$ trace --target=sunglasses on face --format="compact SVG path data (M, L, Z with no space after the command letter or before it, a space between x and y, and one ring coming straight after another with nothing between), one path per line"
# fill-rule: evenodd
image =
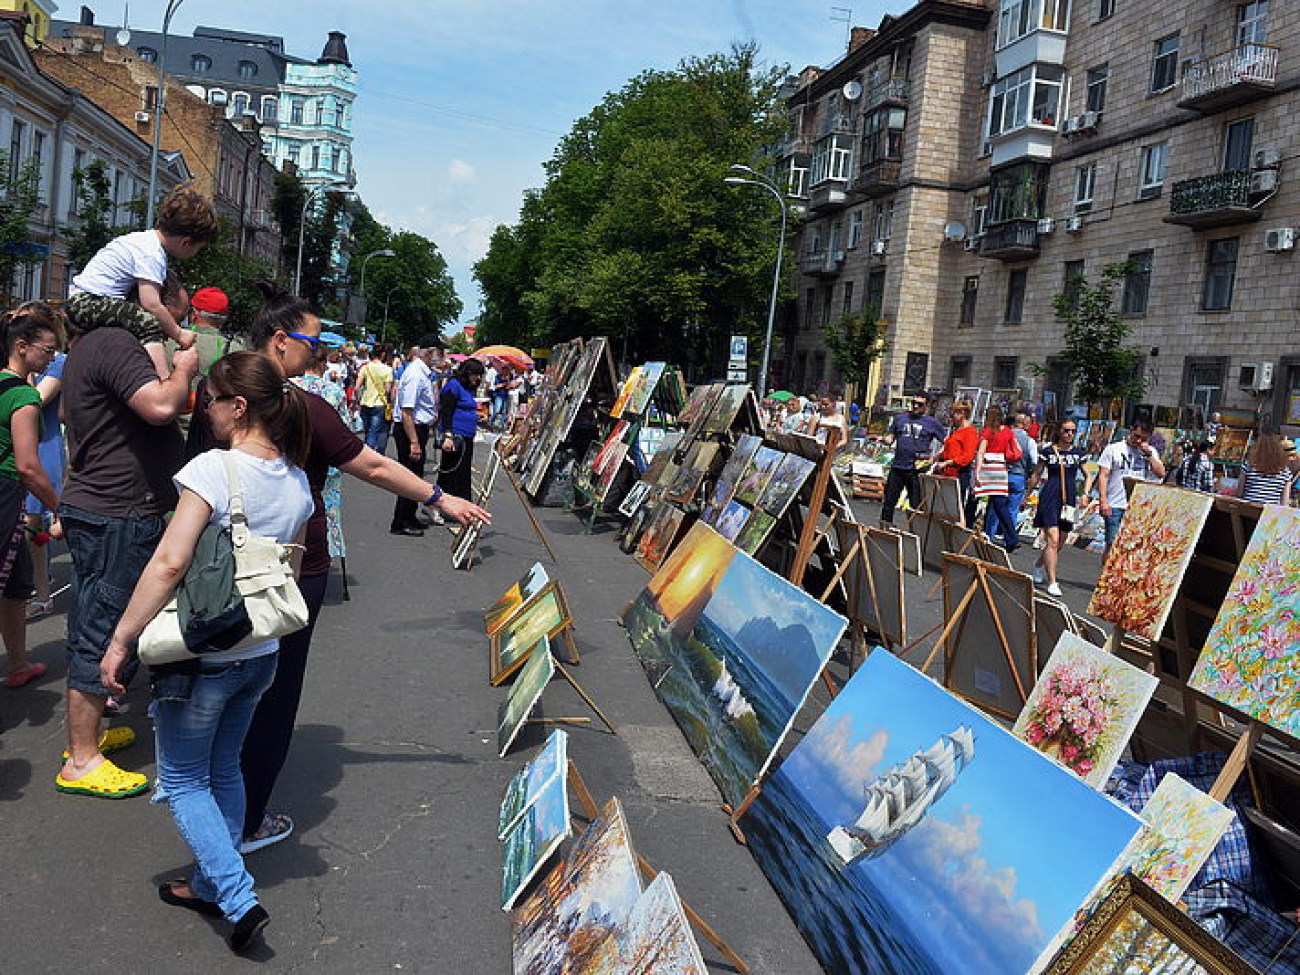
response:
M1061 433L1064 434L1073 435L1077 432L1075 428L1062 428Z
M306 343L314 353L320 346L322 340L318 337L310 336L295 332L286 332L285 334L289 337Z

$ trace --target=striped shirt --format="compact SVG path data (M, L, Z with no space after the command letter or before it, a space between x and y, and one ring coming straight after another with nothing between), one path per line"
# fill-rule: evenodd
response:
M1242 483L1239 496L1242 500L1262 504L1281 504L1285 491L1293 476L1289 469L1271 473L1263 473L1255 470L1247 464L1243 464L1241 473Z

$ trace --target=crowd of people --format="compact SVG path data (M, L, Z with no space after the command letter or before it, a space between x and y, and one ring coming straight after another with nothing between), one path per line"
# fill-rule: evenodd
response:
M155 228L112 240L74 279L66 312L40 302L23 305L0 320L6 364L0 378L0 632L8 658L5 685L16 691L45 677L48 665L27 658L26 623L52 611L45 543L65 538L73 567L66 644L66 718L68 746L53 784L63 794L121 800L148 791L146 776L120 768L107 756L136 743L130 726L103 727L138 671L137 641L186 576L205 528L239 522L258 535L301 548L295 567L308 624L287 636L224 649L148 670L157 746L156 800L166 802L195 862L191 873L159 886L164 903L226 919L231 950L246 952L269 921L244 857L291 834L292 818L269 807L292 740L314 628L321 614L331 563L343 544L337 504L345 474L395 494L394 530L406 536L419 506L455 522L491 521L486 511L468 500L474 430L463 421L483 377L483 364L468 358L443 380L444 343L430 332L398 363L390 349L342 350L322 340L322 322L305 301L267 282L243 350L218 349L203 377L189 317L220 319L229 308L217 286L190 293L168 267L169 258L189 258L217 237L217 219L208 200L185 189L163 201ZM436 485L424 480L425 446L431 435L443 448ZM383 455L391 421L400 459Z

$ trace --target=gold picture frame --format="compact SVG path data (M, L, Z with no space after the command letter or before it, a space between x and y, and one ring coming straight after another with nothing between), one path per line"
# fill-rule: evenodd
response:
M539 590L504 626L490 637L489 656L489 682L494 686L500 685L516 673L525 663L543 636L551 640L563 633L569 650L568 663L579 663L576 643L572 636L573 620L563 593L557 583L552 581Z

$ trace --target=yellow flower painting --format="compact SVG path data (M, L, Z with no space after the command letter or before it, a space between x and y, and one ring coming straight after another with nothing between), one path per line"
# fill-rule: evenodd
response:
M1251 717L1294 736L1300 736L1300 511L1269 505L1260 518L1190 678L1189 686Z
M1088 608L1088 612L1127 631L1152 641L1158 641L1214 499L1208 494L1144 483L1136 486Z
M1234 812L1177 775L1167 772L1143 808L1141 816L1148 827L1130 849L1130 858L1121 860L1128 869L1172 903L1178 901L1233 821Z

